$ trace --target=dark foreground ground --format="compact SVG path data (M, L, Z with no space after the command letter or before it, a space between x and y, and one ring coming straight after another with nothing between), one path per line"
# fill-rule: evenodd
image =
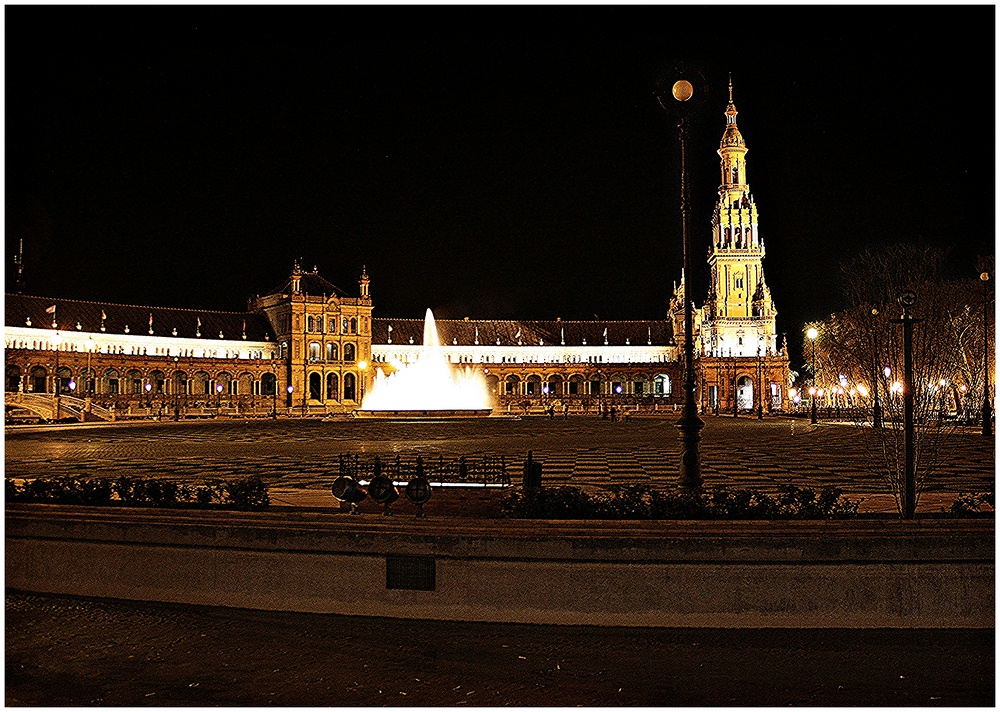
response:
M802 706L993 706L995 701L995 631L803 630L717 630L637 629L408 621L309 614L295 614L46 596L6 592L6 706L504 706Z

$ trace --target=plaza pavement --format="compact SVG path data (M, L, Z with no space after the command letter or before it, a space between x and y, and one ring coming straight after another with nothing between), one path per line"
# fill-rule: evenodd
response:
M173 478L186 483L259 474L269 485L272 503L296 506L337 507L328 490L338 473L338 454L381 455L386 462L398 455L404 461L465 456L472 462L486 455L503 455L515 484L528 450L542 464L545 484L599 485L637 483L671 488L676 480L679 446L675 417L643 417L613 422L595 417L573 416L567 419L540 417L518 419L496 418L439 422L364 420L230 420L25 427L7 427L5 437L5 467L7 477L75 476L112 477L123 475ZM803 419L706 416L700 449L705 487L755 488L773 494L782 483L815 489L832 484L868 512L896 512L889 488L877 471L877 461L863 445L866 432L850 423L822 422L813 426ZM950 505L957 494L994 491L995 440L972 428L957 428L943 439L941 462L922 488L917 512L934 512Z

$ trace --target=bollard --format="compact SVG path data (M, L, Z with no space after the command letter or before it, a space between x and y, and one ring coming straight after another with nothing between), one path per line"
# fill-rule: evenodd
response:
M541 488L542 478L542 463L533 460L533 452L529 450L527 456L524 468L522 484L525 490L537 489Z

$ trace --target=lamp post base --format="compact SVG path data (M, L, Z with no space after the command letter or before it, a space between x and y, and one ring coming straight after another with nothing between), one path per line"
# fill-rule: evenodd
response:
M704 427L704 422L694 413L690 415L686 414L677 421L676 426L679 432L679 438L681 446L680 471L678 485L682 491L690 493L696 492L702 489L702 479L700 473L699 443L701 439L701 431Z

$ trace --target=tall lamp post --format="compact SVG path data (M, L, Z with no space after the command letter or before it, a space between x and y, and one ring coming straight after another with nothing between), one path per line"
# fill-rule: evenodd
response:
M816 362L815 343L818 336L818 330L811 326L807 331L807 336L810 340L812 344L811 375L811 386L810 390L811 410L811 424L817 424L816 388L815 386L816 380Z
M180 412L179 403L179 399L181 388L181 383L178 374L179 357L174 355L173 360L175 365L174 376L174 382L175 400L173 421L179 421Z
M363 403L365 395L366 379L366 375L368 364L367 360L360 360L357 364L359 372L359 381L360 399L358 400L358 404L363 407Z
M274 376L274 381L272 385L272 389L273 405L272 412L271 416L273 420L277 420L277 393L278 389L276 373L276 369L272 363L272 373Z
M703 487L700 469L699 443L704 423L697 414L695 371L694 367L693 302L689 294L693 272L689 228L686 164L687 116L693 106L686 103L696 96L696 86L681 74L669 89L672 100L657 96L661 106L670 113L677 112L681 159L680 183L684 274L687 281L684 288L684 386L685 396L682 416L676 423L681 443L681 451L679 485L682 490L693 492ZM704 82L699 82L698 91L703 88Z
M873 364L874 368L873 373L873 390L874 394L873 415L873 427L878 428L882 428L882 415L879 398L879 372L878 363L879 359L878 338L878 326L877 317L879 312L877 308L873 308L871 312L873 317L873 328L874 352Z
M57 422L60 417L60 390L59 367L59 347L61 343L61 336L57 330L52 338L52 341L55 352L54 364L54 393L53 400L55 419Z
M983 321L984 339L983 362L983 385L984 391L981 415L982 419L982 436L992 436L992 426L991 422L992 410L989 397L988 364L989 359L988 334L989 273L984 271L979 275L984 287L983 304Z

